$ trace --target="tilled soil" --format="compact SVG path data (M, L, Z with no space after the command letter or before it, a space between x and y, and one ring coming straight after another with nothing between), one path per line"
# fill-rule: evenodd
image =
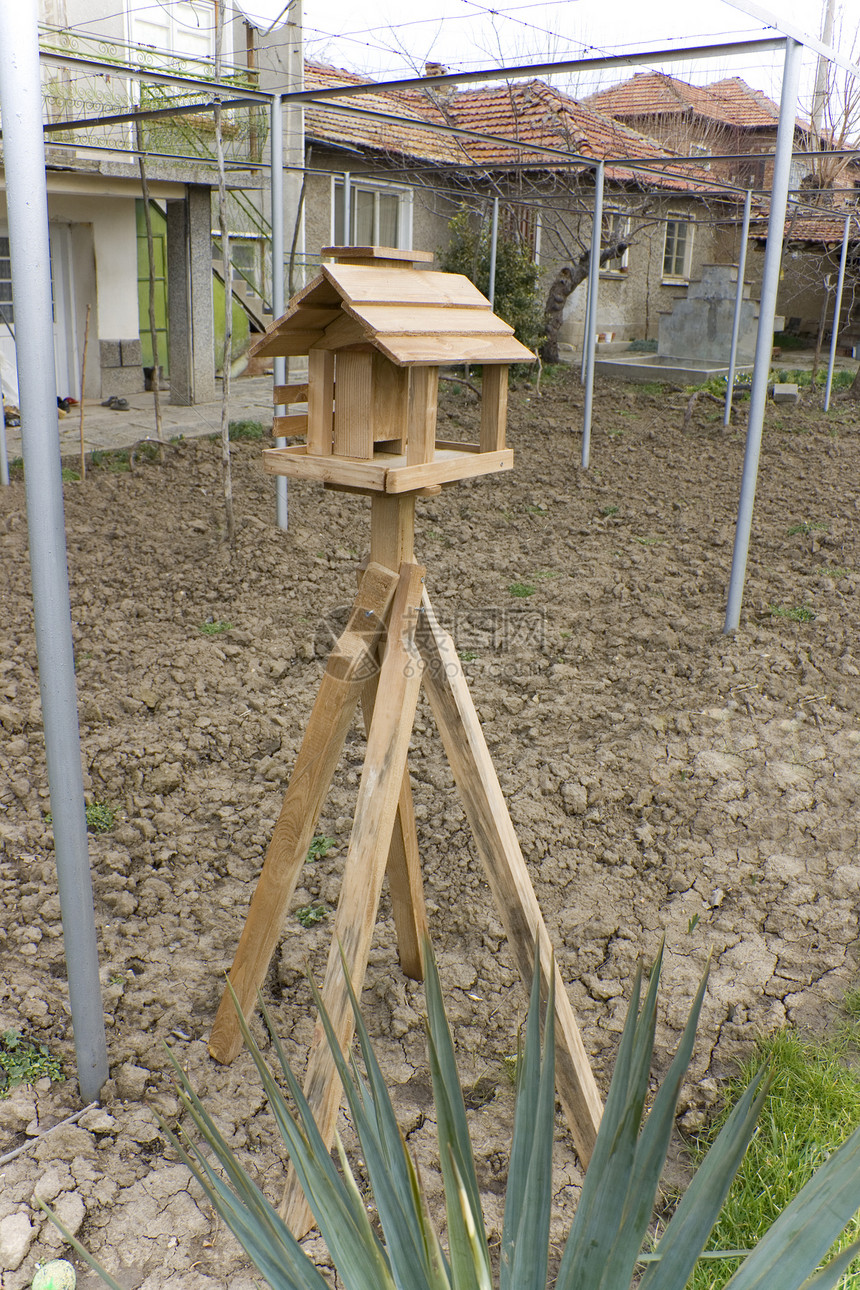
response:
M723 438L716 406L699 406L683 432L684 396L606 382L599 387L590 472L579 469L580 389L567 375L544 387L512 391L509 425L517 460L514 474L455 486L419 504L417 550L438 616L453 631L597 1078L605 1093L636 964L667 945L656 1065L665 1067L709 952L712 974L680 1124L696 1128L719 1097L719 1080L763 1033L787 1024L826 1028L857 976L860 562L857 542L860 418L851 404L768 409L741 631L721 634L744 445L739 429ZM232 561L225 557L217 443L186 443L129 475L101 469L65 491L86 794L116 809L113 830L90 838L111 1071L102 1106L0 1168L0 1262L3 1290L28 1286L36 1264L63 1248L34 1199L45 1198L130 1290L249 1290L260 1281L167 1145L154 1117L179 1118L165 1045L181 1060L244 1164L277 1201L285 1163L247 1055L222 1068L207 1057L208 1032L330 644L368 542L368 502L311 485L291 485L289 533L273 528L273 491L253 443L234 448L238 541ZM0 610L1 1027L36 1038L64 1058L68 1081L18 1089L0 1103L0 1155L78 1109L32 625L23 483L0 490L3 595ZM513 1101L505 1059L515 1052L525 1002L425 700L421 700L410 757L428 905L468 1097L489 1228L500 1229ZM404 1129L436 1198L433 1127L422 1027L422 988L398 974L391 912L384 894L363 1000ZM291 912L264 990L288 1050L300 1069L314 1025L304 966L322 977L332 920L306 929ZM356 724L317 832L335 840L329 854L308 864L293 906L336 905L365 740ZM580 1169L559 1114L556 1175L560 1237L574 1208ZM442 438L475 427L472 395L453 392L442 402Z

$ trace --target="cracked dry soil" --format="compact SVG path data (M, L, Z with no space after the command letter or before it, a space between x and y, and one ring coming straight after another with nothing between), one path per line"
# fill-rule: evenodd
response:
M762 1033L787 1023L824 1028L857 978L860 564L857 540L860 419L851 405L768 410L742 628L733 639L721 634L743 452L740 430L721 438L719 411L702 408L682 434L683 396L606 383L599 387L591 472L578 469L581 394L572 377L559 378L538 398L525 385L511 392L510 438L518 456L513 474L455 486L418 504L417 545L438 615L454 632L599 1085L605 1091L636 963L668 939L657 1065L665 1067L709 951L713 970L680 1124L696 1127L719 1096L719 1079ZM86 792L118 810L113 831L90 838L111 1070L102 1107L0 1168L0 1262L3 1290L28 1286L35 1264L63 1248L33 1199L44 1197L130 1290L248 1290L260 1281L160 1136L154 1112L174 1125L178 1115L164 1045L184 1064L239 1156L271 1198L279 1198L285 1163L247 1055L225 1069L208 1059L206 1039L329 646L332 611L349 600L368 539L368 502L311 485L291 485L289 533L272 528L273 491L253 443L234 448L238 543L232 565L223 556L218 445L198 440L128 475L97 471L65 491ZM0 1155L78 1108L35 665L22 483L0 490L3 595L0 610L1 1026L29 1033L63 1056L68 1082L19 1089L0 1103ZM525 1005L426 703L421 699L410 758L428 905L466 1086L489 1227L500 1229L513 1096L503 1059L514 1052ZM398 974L391 913L384 894L363 1000L404 1129L438 1200L420 987ZM264 989L290 1053L301 1068L313 1025L305 965L321 976L332 924L304 928L291 912ZM293 905L335 905L365 741L355 726L318 830L336 840L328 855L309 864ZM579 1167L559 1115L556 1163L559 1239L575 1207ZM475 406L449 393L442 402L443 438L475 426ZM815 618L800 622L769 609L808 606ZM232 629L206 636L199 625L211 619Z

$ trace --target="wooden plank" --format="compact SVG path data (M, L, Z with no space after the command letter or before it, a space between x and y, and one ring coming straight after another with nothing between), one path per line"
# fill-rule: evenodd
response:
M420 863L412 789L407 766L404 772L386 866L391 904L396 932L399 964L405 975L415 980L424 980L423 939L429 932ZM370 732L378 683L376 676L364 688L361 701L366 733Z
M321 456L329 456L332 450L334 390L334 357L332 352L313 350L308 353L308 378L309 390L307 444L309 453Z
M506 449L496 453L467 452L457 457L437 459L423 465L393 467L387 470L385 481L385 492L395 494L430 486L507 470L513 467L513 450Z
M424 682L430 703L484 869L516 963L528 991L531 985L535 943L540 942L542 997L547 998L553 950L452 638L440 627L425 592L417 639L425 666ZM556 1027L556 1085L581 1161L588 1166L602 1115L601 1100L559 969L555 966Z
M374 442L388 441L392 445L390 450L399 453L403 451L402 444L407 425L409 404L409 372L393 363L382 354L374 351L372 369L373 426Z
M434 458L438 395L438 367L420 367L409 370L409 415L406 450L407 465L415 466L431 462Z
M393 497L383 494L371 498L370 545L370 559L387 567L399 567L401 563L413 562L414 538L415 501L411 496Z
M421 682L421 669L413 635L421 594L424 570L419 566L404 563L392 607L375 708L368 741L322 995L338 1041L345 1052L352 1039L354 1022L345 983L344 964L357 994L360 998L404 771ZM321 1026L317 1021L303 1089L325 1144L331 1146L341 1098L341 1085ZM303 1235L311 1221L298 1180L291 1171L279 1211L296 1236Z
M285 406L295 403L305 402L308 398L308 383L297 383L282 385L275 384L273 392L273 401L276 406Z
M321 255L328 256L338 259L376 261L381 260L402 261L409 264L421 262L432 262L435 258L435 254L431 252L367 245L365 246L331 246L322 248Z
M385 465L369 461L354 461L339 458L307 456L307 446L302 444L283 448L264 449L263 462L265 473L322 482L343 484L351 487L385 492L387 470Z
M479 442L480 452L492 452L504 449L507 413L508 393L508 365L488 365L483 368L481 415Z
M333 455L370 460L373 456L373 353L349 352L336 354L335 362Z
M397 364L438 365L463 362L492 363L533 362L535 356L513 336L471 335L404 336L379 332L374 337L374 344Z
M473 336L493 335L505 338L513 335L513 329L491 311L489 305L473 308L452 309L442 305L403 305L399 302L392 304L358 304L350 302L343 307L374 334L378 333L414 337L442 335Z
M307 354L311 347L324 339L325 333L319 329L314 331L276 332L264 337L250 347L249 353L250 357L265 357L298 356Z
M366 344L368 340L367 330L355 319L344 314L330 324L315 343L315 348L335 350L356 344Z
M289 414L282 416L274 416L272 434L276 437L289 437L306 434L308 427L308 414Z
M252 901L229 977L245 1017L250 1017L282 929L283 920L307 855L318 816L323 804L378 643L398 582L396 574L372 562L366 569L346 628L328 661ZM230 1063L243 1045L235 1008L229 993L224 992L210 1037L210 1055L221 1063Z
M335 305L323 306L312 306L306 303L291 310L285 321L278 329L281 334L288 330L324 330L337 319L342 316L341 302L339 300Z
M423 980L422 943L427 924L411 786L407 769L403 777L397 814L387 861L387 871L401 967L407 976ZM414 496L394 498L379 494L371 499L370 560L391 568L413 561L415 506ZM369 732L379 677L373 677L361 695L366 728Z
M324 272L351 305L374 303L444 305L453 308L489 307L489 301L465 276L424 270L394 269L383 271L370 266L348 265L324 266Z

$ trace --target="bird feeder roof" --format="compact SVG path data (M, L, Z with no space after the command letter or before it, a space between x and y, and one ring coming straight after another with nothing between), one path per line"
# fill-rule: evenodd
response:
M494 365L533 361L534 355L514 337L513 328L494 314L490 303L465 276L412 267L414 261L426 258L419 252L400 252L387 248L338 248L337 254L351 262L324 264L319 275L294 297L286 314L271 325L251 349L252 356L299 356L313 349L336 350L356 344L370 344L398 366L423 366L468 362Z

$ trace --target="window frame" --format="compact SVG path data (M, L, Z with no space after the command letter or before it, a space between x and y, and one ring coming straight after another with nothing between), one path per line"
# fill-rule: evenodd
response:
M350 178L350 219L349 242L339 241L337 231L338 223L342 221L343 194L344 180L342 175L333 174L331 180L331 245L364 244L356 242L354 233L357 214L355 196L357 192L372 193L374 197L374 227L379 230L379 197L393 196L398 199L396 249L408 250L413 249L413 190L410 186L390 183L383 181ZM372 245L384 245L377 240L373 240Z
M601 231L601 251L611 244L612 240L628 240L630 233L631 217L620 212L608 212L603 215ZM621 257L608 261L600 267L600 276L619 279L627 276L629 272L629 245Z
M670 212L667 216L664 231L661 280L666 283L680 283L689 282L691 269L693 242L695 223L683 214ZM669 232L672 225L684 227L683 259L682 272L667 271L667 255L669 243ZM673 266L678 263L677 236L672 251L672 260Z

